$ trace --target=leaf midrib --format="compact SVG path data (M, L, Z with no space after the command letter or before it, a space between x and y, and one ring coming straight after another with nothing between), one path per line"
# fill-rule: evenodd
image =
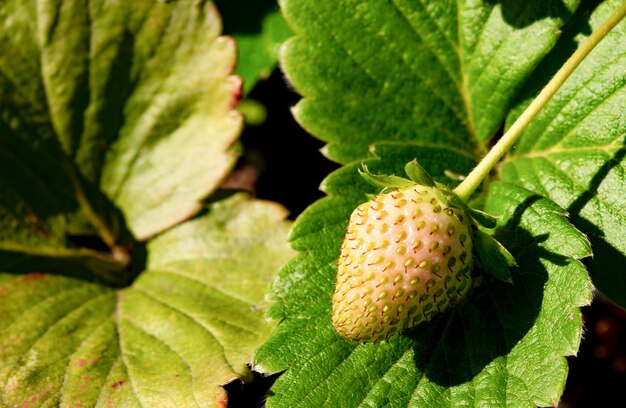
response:
M535 132L540 134L532 142L532 144L526 150L530 151L547 137L551 135L550 128L563 112L573 103L579 100L578 96L583 90L587 90L590 83L594 81L596 77L601 76L622 58L626 55L618 53L615 57L606 63L600 70L594 71L593 75L589 76L588 78L584 78L583 82L577 85L574 93L560 106L556 112L552 113L548 120L545 121L539 129L535 129ZM603 105L609 103L612 97L622 90L624 86L619 86L619 83L616 83L614 88L607 94L603 94L601 99L587 109L585 109L582 117L578 117L576 123L567 129L563 133L559 138L559 143L567 138L594 112Z
M467 77L462 46L462 28L461 24L462 20L461 16L463 0L457 0L456 5L456 19L457 43L458 41L457 47L453 48L457 54L457 56L459 63L459 70L461 77L461 82L458 87L458 90L462 100L466 119L465 124L473 146L475 151L472 153L478 158L482 157L487 153L487 149L480 141L477 134L476 127L472 113L472 100L469 88L470 88L469 78ZM485 25L481 28L484 30Z
M531 151L524 153L512 155L506 158L503 162L503 164L512 163L518 159L525 158L529 159L540 158L546 158L555 155L571 153L596 152L604 152L611 156L624 147L622 144L614 143L605 145L585 146L580 146L564 147L559 144L554 145L547 149L539 151Z
M81 349L93 336L97 334L99 330L113 320L113 314L107 318L103 320L98 326L93 329L91 333L84 338L83 339L76 348L74 352L70 355L68 359L68 363L65 369L64 377L60 388L59 395L59 399L62 400L68 380L68 374L70 370L70 365L79 349ZM105 378L105 385L106 383L106 378L108 378L110 371ZM101 389L101 393L104 388L104 384ZM115 363L111 364L111 370L112 368ZM98 406L98 404L95 405Z
M71 315L85 308L89 305L100 300L102 298L109 295L109 292L105 291L105 292L90 298L71 309L61 316L51 324L32 342L27 350L21 354L24 356L31 352L34 347L53 329ZM20 362L18 358L14 363L12 368L7 374L7 382L1 387L6 390L13 375L19 367L15 364ZM61 294L67 294L72 292L91 291L92 289L88 287L75 287L61 292ZM22 315L29 311L35 309L42 304L51 300L47 297L28 309ZM58 295L53 297L55 298L59 297Z

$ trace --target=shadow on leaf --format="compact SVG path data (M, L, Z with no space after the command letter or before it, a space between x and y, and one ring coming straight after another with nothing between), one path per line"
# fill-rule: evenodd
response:
M541 309L545 287L549 273L541 261L565 266L567 258L549 251L540 245L548 239L547 234L535 236L518 225L524 212L538 200L540 196L531 196L518 206L509 222L497 230L496 236L515 256L519 266L511 270L512 284L486 276L467 302L428 324L417 328L411 335L415 339L414 352L416 366L431 381L445 387L456 386L470 381L489 366L495 364L497 370L503 366L497 363L498 358L505 360L514 347L525 337L534 325Z
M507 23L516 28L521 28L526 27L537 21L549 18L561 18L566 20L571 13L562 0L531 0L527 1L509 0L487 0L488 3L494 5L499 4L501 7L501 12L504 19Z
M563 27L557 43L547 55L543 58L527 80L518 98L520 100L526 100L530 102L541 90L563 65L567 60L576 50L580 45L577 38L581 36L588 36L592 31L589 21L590 12L598 6L599 0L583 0L572 17L567 22ZM535 12L541 12L542 8L538 7ZM510 116L507 121L512 119Z
M623 161L626 156L626 146L623 146L599 169L590 181L589 188L574 201L568 208L568 212L571 216L572 221L590 240L594 256L585 260L595 284L602 292L623 307L626 307L626 274L618 270L621 265L626 265L626 256L605 239L605 234L595 223L585 219L581 212L597 194L600 186L612 170L616 169ZM623 143L626 145L626 138Z

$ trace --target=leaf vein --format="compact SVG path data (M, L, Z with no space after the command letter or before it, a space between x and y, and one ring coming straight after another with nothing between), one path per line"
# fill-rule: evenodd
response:
M421 44L423 44L430 54L435 57L437 63L447 75L458 87L459 83L458 79L450 72L450 68L442 60L440 54L434 51L428 42L397 3L397 0L389 0L393 7L411 29L414 34L419 38ZM419 0L420 4L423 8L431 21L439 29L436 31L440 31L440 27L433 21L432 17L428 11L428 7L425 7L423 1ZM406 64L411 68L412 72L417 73L410 64ZM452 48L456 49L455 45L451 44ZM450 42L448 38L444 35L445 38Z
M382 81L376 77L353 55L348 50L345 46L333 32L329 29L328 33L330 37L347 58L354 62L358 69L362 71L365 75L373 81L381 91L382 94L384 90L384 81ZM458 115L455 109L452 108L445 99L440 96L421 76L416 77L429 89L431 90L436 98L443 102L443 104L453 112L457 118L464 122ZM393 100L409 114L411 118L415 117L415 112L414 107L409 106L405 100L400 98L397 93L393 95ZM437 125L433 125L434 121L432 115L422 119L430 123L428 125L446 132L445 133L453 139L458 139L458 137L443 128L441 128ZM315 14L311 12L311 17L321 22L321 19Z
M112 373L118 364L124 364L123 363L121 355L118 354L118 358L112 363L110 368L109 369L109 370L104 378L104 382L97 399L95 404L94 407L99 407L103 397L104 397L104 393L107 388L108 381L111 376Z
M100 328L104 326L108 323L113 319L113 314L107 318L90 332L77 346L73 354L69 356L67 365L65 370L65 374L63 379L59 393L62 397L65 393L65 388L67 384L70 367L73 358L81 347L91 338L95 335Z
M430 20L435 26L437 30L446 41L449 45L452 50L454 50L457 56L460 56L460 43L455 43L452 39L444 29L439 23L439 21L436 17L432 15L428 6L429 2L424 2L424 0L418 0L420 5L424 10L428 16ZM455 7L457 10L459 9Z
M554 147L561 147L563 142L574 133L576 129L583 125L586 119L593 113L601 107L606 104L610 102L615 95L619 95L618 91L625 91L626 88L622 87L617 87L607 94L603 96L599 102L591 107L591 109L587 110L571 128L567 130L567 132L560 137L558 143L555 144ZM620 139L624 134L619 134L612 142ZM567 104L571 103L571 99L569 103Z
M193 390L193 383L194 379L193 375L193 371L189 362L185 359L168 344L164 340L160 338L156 335L148 331L139 324L132 319L126 316L119 317L125 320L136 328L140 331L153 338L170 350L174 354L187 366L191 378L192 386L192 394L197 406L201 406L200 405ZM130 371L128 371L129 377L130 379Z
M115 201L122 193L125 185L131 177L136 163L138 162L143 151L148 141L148 137L144 137L135 150L132 156L122 168L124 173L119 179L117 187L111 192L111 199ZM165 71L161 73L161 78L167 78L159 82L159 87L153 91L152 95L157 95L162 91L163 87L167 84L167 80L175 67L174 63L170 64L166 64ZM159 34L159 44L171 27L173 16L172 18L173 13L167 13L167 18L168 20L163 29ZM157 54L155 47L150 53L144 65ZM141 70L137 80L137 84L141 83L141 76L147 72L147 70ZM153 113L147 107L143 113L144 115ZM142 24L142 28L145 27L145 22L148 18L147 15ZM120 129L120 135L125 127L125 126Z
M615 62L617 60L626 54L621 54L617 53L615 58L608 62L583 81L577 88L568 100L555 111L552 115L551 121L543 121L543 126L534 130L538 135L528 149L529 151L538 150L536 147L545 137L551 136L550 132L546 131L553 123L556 118L572 103L576 102L576 96L582 91L588 89L587 85L591 83L595 78L609 69ZM588 116L593 111L598 107L594 106L590 111L584 113L574 127L574 128ZM617 87L603 99L607 99L614 93L616 92L621 88ZM605 101L601 100L600 105ZM562 136L560 140L564 138Z
M572 187L577 188L579 192L578 196L586 191L587 191L587 187L560 169L555 162L548 157L543 160L557 172L561 173L564 178L571 181ZM598 204L603 205L607 208L607 212L619 213L621 210L620 208L614 207L612 203L603 201L598 198L598 195L596 195L590 199L590 202L594 202ZM601 219L603 211L597 209L597 219ZM571 203L567 203L567 205L562 206L567 206Z
M389 365L385 372L380 374L379 377L370 388L368 392L364 396L361 400L361 403L365 402L371 394L374 389L376 385L384 381L389 382L385 379L385 375L387 375L398 363L401 360L406 356L411 353L411 349L407 349L394 363Z
M219 286L211 285L207 282L189 274L187 274L178 269L169 269L165 270L153 270L149 273L167 274L174 275L180 277L199 283L208 288L228 296L246 305L250 306L254 306L253 303L231 292L224 290L224 288L220 288Z
M325 376L325 378L320 380L314 387L310 388L307 395L308 400L313 393L313 392L319 388L324 384L326 389L325 396L325 400L327 401L329 400L328 385L326 380L344 363L348 360L348 359L357 349L357 347L353 347L346 356L339 360L336 360L333 364L334 366L328 375Z
M84 308L91 303L96 301L102 297L108 295L108 293L104 293L94 297L93 297L71 309L62 315L56 320L49 325L44 332L37 336L34 340L29 346L22 354L24 356L28 354L39 342L40 340L54 328L61 323L70 315ZM16 361L10 370L7 375L7 380L3 388L7 388L13 374L19 366L18 366ZM75 290L68 290L63 293L75 292ZM28 310L32 310L36 305L27 309ZM38 305L46 301L45 300L36 304ZM85 289L85 287L81 287L83 288L78 289Z
M191 314L170 304L163 301L153 294L143 289L137 288L133 288L154 301L171 310L185 317L204 330L213 338L220 348L223 360L235 374L237 371L230 362L227 357L226 349L222 343L209 325L206 325ZM192 392L197 403L200 407L200 404L195 394L195 385L194 387L195 378L191 365L188 364L191 372Z
M131 371L129 369L129 364L127 360L125 351L124 349L121 331L116 327L116 331L118 338L118 343L120 347L120 356L126 372L128 376L129 384L133 393L136 397L137 402L139 406L143 408L144 406L138 395ZM117 295L117 299L115 313L116 320L119 324L120 319L122 318L120 312L121 296L122 292L118 290Z

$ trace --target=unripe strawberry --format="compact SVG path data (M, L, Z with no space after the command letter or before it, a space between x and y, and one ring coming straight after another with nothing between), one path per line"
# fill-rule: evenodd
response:
M460 206L453 205L442 190L433 184L432 186L414 185L376 196L374 200L362 204L352 213L338 263L337 285L332 300L332 321L337 331L346 338L362 342L383 340L398 332L429 320L435 315L464 300L472 288L473 246L473 225L471 219Z

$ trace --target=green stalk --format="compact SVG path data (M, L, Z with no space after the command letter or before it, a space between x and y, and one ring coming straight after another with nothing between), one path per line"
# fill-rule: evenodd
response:
M119 266L120 270L124 270L130 263L130 255L127 249L117 244L117 238L112 228L107 222L94 208L86 195L78 173L74 166L68 162L63 162L64 166L73 185L76 199L88 218L102 240L110 249L111 255L100 254L101 257L108 257L111 263Z
M589 54L593 49L606 35L612 29L626 16L626 1L597 29L590 36L570 57L533 101L496 144L464 180L454 191L456 195L464 201L468 199L502 158L512 147L532 121L578 66Z

